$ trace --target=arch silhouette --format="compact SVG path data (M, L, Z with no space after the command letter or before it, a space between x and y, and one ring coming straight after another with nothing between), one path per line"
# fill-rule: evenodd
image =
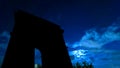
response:
M2 68L24 68L22 67L29 68L34 68L34 48L35 48L39 49L42 55L42 68L58 68L55 66L58 66L60 68L72 68L72 66L70 58L68 54L67 48L66 48L63 36L63 31L59 26L41 18L39 18L23 11L19 11L21 10L15 12L15 22L13 30L11 33L11 36L7 50L2 66Z

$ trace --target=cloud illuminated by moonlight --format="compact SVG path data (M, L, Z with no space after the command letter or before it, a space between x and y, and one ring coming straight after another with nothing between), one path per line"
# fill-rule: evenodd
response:
M80 39L81 40L76 42L71 46L74 48L81 46L91 48L100 48L106 44L112 42L112 41L116 41L120 40L120 25L114 23L114 24L111 25L105 28L104 27L105 31L102 33L101 34L98 30L97 32L97 29L94 28L87 31L86 32L84 36Z

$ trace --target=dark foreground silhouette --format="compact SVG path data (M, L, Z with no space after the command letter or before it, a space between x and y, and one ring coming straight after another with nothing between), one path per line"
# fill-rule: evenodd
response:
M2 68L34 68L34 48L36 48L40 50L42 57L42 68L57 68L59 65L59 68L72 68L72 66L70 58L68 54L67 47L66 49L65 43L63 37L63 30L57 25L50 22L27 13L22 11L16 11L15 14L15 22L13 30L11 33L11 36L7 50L2 66Z

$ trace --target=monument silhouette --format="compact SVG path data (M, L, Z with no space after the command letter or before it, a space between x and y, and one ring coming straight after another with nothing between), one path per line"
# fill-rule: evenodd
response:
M42 68L72 68L72 66L70 58L68 54L67 48L66 48L63 36L63 32L64 32L60 27L60 26L50 22L44 19L40 18L24 11L19 10L14 12L16 13L14 14L15 18L15 22L13 30L11 33L11 36L6 53L4 59L2 66L2 68L34 68L34 50L35 48L39 49L41 53L42 63Z

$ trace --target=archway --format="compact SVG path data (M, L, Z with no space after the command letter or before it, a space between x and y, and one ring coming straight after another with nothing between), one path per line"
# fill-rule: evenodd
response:
M35 48L34 50L35 54L34 61L34 68L41 68L42 66L42 60L41 53L39 49Z
M65 43L63 37L63 31L60 27L60 26L50 22L41 18L39 18L28 13L22 11L19 11L15 12L15 23L12 33L11 31L11 36L8 47L5 57L2 67L3 68L18 68L19 65L19 68L34 68L34 48L36 48L41 51L42 57L42 68L58 68L58 67L62 68L72 68L72 66L70 58L68 54L67 47L66 49ZM59 66L57 67L55 66Z

